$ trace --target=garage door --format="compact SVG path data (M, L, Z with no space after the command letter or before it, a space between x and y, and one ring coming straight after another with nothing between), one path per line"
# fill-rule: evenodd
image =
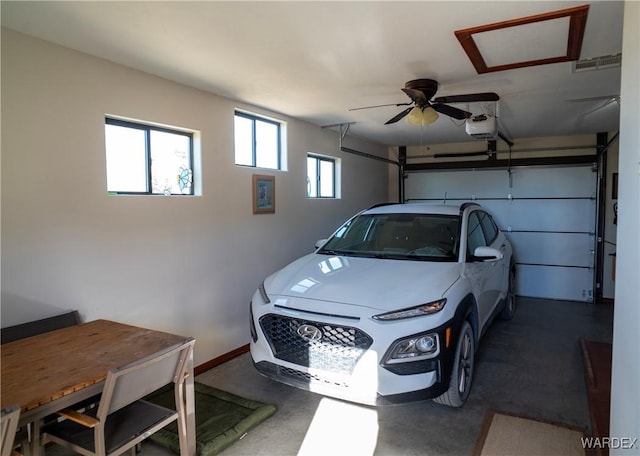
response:
M592 166L583 165L551 168L537 167L512 169L510 173L506 170L424 171L409 173L405 183L405 198L407 202L429 201L434 202L456 202L474 200L494 213L497 222L513 243L518 271L517 294L523 296L591 302L593 301L597 173L593 171Z

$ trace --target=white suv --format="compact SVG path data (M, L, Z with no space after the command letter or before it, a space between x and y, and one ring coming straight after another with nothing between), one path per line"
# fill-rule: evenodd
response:
M474 202L459 205L395 204L379 205L357 214L336 231L331 238L317 242L316 251L297 260L265 279L254 295L251 304L251 355L258 371L274 380L322 394L360 403L375 405L433 398L439 403L456 407L463 405L470 392L477 343L494 317L512 319L515 309L514 285L515 271L511 245L487 211Z

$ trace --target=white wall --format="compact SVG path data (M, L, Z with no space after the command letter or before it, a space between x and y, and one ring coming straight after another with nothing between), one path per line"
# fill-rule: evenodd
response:
M195 365L249 343L248 302L262 279L297 256L310 252L316 239L325 237L354 212L387 199L387 164L338 152L338 133L271 112L264 111L4 29L2 33L2 310L2 327L78 308L84 321L103 318L196 337ZM108 196L106 190L104 138L104 118L106 113L198 130L202 139L202 197ZM252 215L251 176L256 170L234 166L233 113L238 106L288 121L288 172L257 170L276 177L276 214ZM306 153L310 151L342 159L342 198L338 200L310 200L306 198ZM346 138L344 146L380 155L386 154L386 147Z
M640 450L640 242L639 230L640 224L640 128L640 87L640 3L636 1L626 1L624 15L622 61L621 107L619 174L619 216L617 228L617 262L614 322L611 413L610 432L612 437L638 439L634 448L612 449L611 454L638 454Z

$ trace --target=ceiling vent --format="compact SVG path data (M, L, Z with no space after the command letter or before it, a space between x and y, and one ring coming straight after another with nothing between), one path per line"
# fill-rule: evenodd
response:
M605 69L617 67L621 65L622 53L617 53L617 54L601 56L593 58L575 61L573 65L573 73L588 71Z

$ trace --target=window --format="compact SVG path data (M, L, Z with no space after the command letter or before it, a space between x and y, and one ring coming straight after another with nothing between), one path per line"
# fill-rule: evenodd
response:
M336 198L336 164L334 159L310 154L307 157L307 196L311 198Z
M482 211L474 211L469 215L467 243L468 241L468 254L472 255L476 248L480 246L489 246L495 241L499 233L497 226L489 214Z
M179 195L193 195L193 133L110 118L105 118L105 135L107 178L107 191L116 193Z
M411 213L387 213L383 214L361 214L351 219L336 231L335 235L325 243L319 253L335 255L360 256L415 261L457 261L457 243L459 216ZM482 230L478 231L482 238Z
M476 248L482 246L486 246L486 243L480 220L478 219L478 215L477 211L470 213L468 221L467 246L468 255L473 255Z
M488 246L495 240L498 234L498 230L492 218L485 212L480 213L481 222L487 243Z
M244 112L235 111L235 126L234 130L235 140L235 164L238 165L279 170L282 169L282 142L281 123L277 121L258 116Z

